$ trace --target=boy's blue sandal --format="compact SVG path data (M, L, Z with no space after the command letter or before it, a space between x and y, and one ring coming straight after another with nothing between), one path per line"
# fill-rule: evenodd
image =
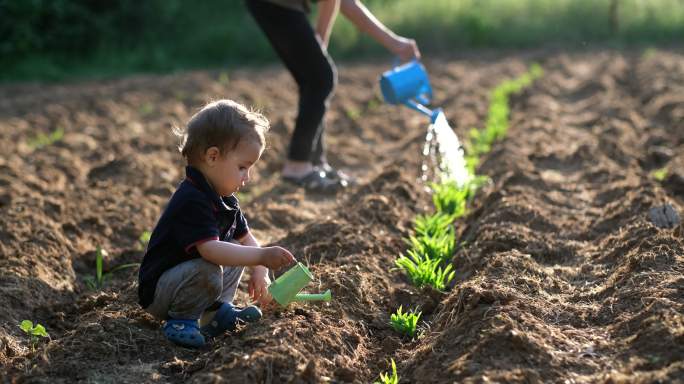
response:
M163 328L166 338L176 344L187 347L199 348L205 345L205 338L200 332L198 320L184 319L168 319Z
M220 335L227 331L233 331L236 329L238 322L247 323L256 322L262 317L262 313L260 309L255 306L249 306L243 309L239 309L230 303L222 303L211 321L206 325L201 328L201 332L208 336L215 337Z

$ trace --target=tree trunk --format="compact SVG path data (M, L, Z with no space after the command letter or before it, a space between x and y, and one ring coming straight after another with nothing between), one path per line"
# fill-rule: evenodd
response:
M619 24L618 9L619 0L611 0L610 5L609 13L610 21L609 19L610 25L610 31L612 36L616 36L618 32L619 28Z

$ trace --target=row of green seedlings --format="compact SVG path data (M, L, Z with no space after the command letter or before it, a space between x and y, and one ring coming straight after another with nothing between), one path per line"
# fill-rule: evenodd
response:
M539 65L533 64L527 73L513 80L504 81L493 90L490 96L490 104L485 128L480 130L476 128L471 129L465 142L466 150L466 165L470 176L469 181L461 185L455 182L436 183L432 185L435 214L417 216L414 223L414 234L406 240L410 248L395 261L397 267L405 272L412 284L419 288L430 286L440 291L444 291L456 275L451 262L456 246L455 231L452 222L466 214L467 206L479 188L490 180L485 176L480 176L475 173L481 157L490 151L494 142L503 139L507 133L509 121L509 98L511 94L519 92L544 74ZM422 313L415 309L405 311L401 305L390 319L393 329L404 336L415 337L418 331L418 324ZM381 373L379 383L394 384L399 382L395 361L391 359L391 373Z
M103 272L103 258L108 255L106 250L98 246L96 249L96 264L94 276L89 276L85 278L85 282L88 287L94 290L101 289L104 285L105 280L114 272L125 269L139 266L139 263L122 264L115 267L106 272ZM34 323L30 320L22 320L19 326L29 340L29 344L33 353L36 346L39 342L41 338L48 338L50 337L45 327L39 323ZM151 234L146 231L139 237L139 246L144 249L149 241Z

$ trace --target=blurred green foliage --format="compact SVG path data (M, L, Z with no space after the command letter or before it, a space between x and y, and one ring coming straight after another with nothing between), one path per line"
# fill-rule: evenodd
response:
M246 10L243 1L116 0L0 0L0 81L51 80L73 77L99 77L145 71L163 72L189 68L238 66L273 61L275 57L266 40ZM365 0L366 4L378 18L399 34L416 38L424 54L451 52L474 47L527 47L546 43L579 46L593 42L658 44L679 41L684 34L684 0ZM362 36L346 19L341 16L335 26L330 46L333 57L345 59L384 52L383 48L366 36ZM618 5L611 14L612 2Z

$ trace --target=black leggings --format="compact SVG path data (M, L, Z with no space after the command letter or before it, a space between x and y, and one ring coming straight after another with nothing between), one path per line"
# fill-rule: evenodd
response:
M321 47L316 38L315 33L305 13L280 6L266 1L256 0L246 0L247 8L265 34L274 49L294 78L299 87L299 110L291 140L288 158L292 160L312 162L318 164L325 159L323 132L323 120L337 81L337 71L331 58Z

